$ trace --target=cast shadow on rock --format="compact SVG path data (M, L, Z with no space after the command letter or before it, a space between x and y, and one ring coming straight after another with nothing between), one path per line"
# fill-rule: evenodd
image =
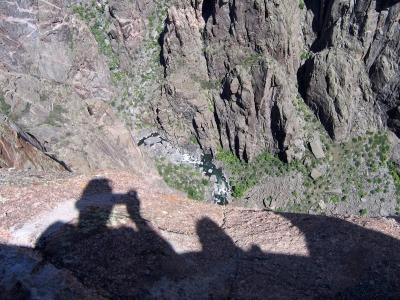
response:
M49 227L38 240L36 249L41 252L45 260L60 269L67 269L85 286L96 291L99 295L112 299L149 298L179 299L186 298L213 299L265 298L269 299L330 298L353 299L368 299L375 298L396 299L400 294L400 241L384 234L366 229L344 220L332 217L282 213L281 215L298 228L304 238L309 255L294 255L265 252L257 244L245 250L236 245L242 241L234 241L219 225L206 217L197 222L196 231L201 247L200 251L178 253L150 222L142 217L138 194L132 190L125 194L113 193L110 182L105 179L94 179L88 184L76 205L79 210L79 219L76 225L57 223ZM115 205L125 205L131 225L123 223L111 228L108 223L119 220L113 211ZM258 232L261 246L279 242L279 236L269 240ZM2 287L4 281L0 281L0 295L10 295L10 289ZM252 237L252 228L238 226L238 230L249 231L245 236ZM18 283L21 290L30 292L22 280ZM11 247L1 246L0 253L9 251Z

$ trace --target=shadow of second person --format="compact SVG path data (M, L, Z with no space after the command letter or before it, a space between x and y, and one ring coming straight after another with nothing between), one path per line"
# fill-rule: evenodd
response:
M132 190L125 194L113 194L111 184L107 179L93 179L86 187L76 205L79 211L79 219L77 224L68 224L58 223L54 224L42 234L37 243L37 249L43 254L45 258L59 268L69 269L82 283L107 297L118 298L139 298L146 297L148 289L157 281L164 276L171 278L183 276L181 271L183 264L179 261L179 257L168 243L162 238L140 214L140 202L136 192ZM117 204L125 206L128 213L113 213L113 209ZM120 226L111 223L119 219L123 221Z

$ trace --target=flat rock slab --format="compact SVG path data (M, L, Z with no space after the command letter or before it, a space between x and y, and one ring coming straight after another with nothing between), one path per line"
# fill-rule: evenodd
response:
M152 299L263 298L322 298L329 297L352 298L395 298L400 292L400 229L399 220L384 218L367 218L353 217L341 218L283 213L218 206L189 200L159 184L156 178L147 180L126 172L104 171L96 174L47 179L24 186L10 184L0 187L0 196L8 201L0 204L1 210L14 208L14 218L2 217L0 227L3 244L0 248L0 296L16 297L16 291L30 292L40 290L54 296L73 295L82 299L99 298L148 298ZM53 282L48 288L46 282ZM64 294L67 289L72 294Z

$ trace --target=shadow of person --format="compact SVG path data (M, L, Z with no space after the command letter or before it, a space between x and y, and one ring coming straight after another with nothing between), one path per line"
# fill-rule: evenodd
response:
M41 248L45 245L48 250L53 246L56 248L63 247L61 248L68 252L69 240L71 238L76 239L81 238L85 235L89 235L93 231L97 231L99 232L107 229L107 222L110 216L113 205L114 198L112 193L112 189L110 181L104 178L92 179L86 186L82 193L80 199L75 203L75 207L79 210L79 219L77 225L66 224L62 222L58 222L53 224L43 232L36 243L36 247ZM52 245L60 234L62 235L62 239L67 243Z
M233 296L231 292L235 283L235 275L237 271L238 262L243 253L241 249L237 247L231 237L227 235L221 227L209 218L205 217L198 221L196 225L196 233L199 239L201 246L201 251L182 254L185 262L190 265L190 284L186 284L186 294L182 294L184 298L191 298L191 291L196 291L196 297L199 299L229 299ZM176 288L184 289L177 284Z
M183 261L168 242L159 234L149 221L146 220L141 216L140 201L135 190L130 190L128 193L129 196L125 204L130 218L136 226L136 243L138 244L137 255L141 253L143 254L141 260L145 264L149 271L154 277L154 279L166 276L173 279L181 278L185 274L186 270L185 265ZM152 254L149 256L146 254Z
M37 244L37 249L43 254L45 258L57 267L70 270L85 285L96 290L99 294L109 297L125 298L134 297L147 297L148 291L154 282L165 276L172 278L179 276L178 270L182 269L182 263L178 264L179 258L171 247L149 224L140 214L140 202L135 190L124 194L114 194L109 181L105 179L93 179L87 186L76 204L79 211L79 219L77 225L56 223L43 233ZM125 205L129 215L119 211L114 213L113 208L117 205Z
M76 203L76 207L79 211L79 218L78 227L79 231L87 232L94 229L101 230L105 230L114 204L115 198L112 193L111 182L107 179L102 178L98 179L94 179L89 182L85 188L80 199Z

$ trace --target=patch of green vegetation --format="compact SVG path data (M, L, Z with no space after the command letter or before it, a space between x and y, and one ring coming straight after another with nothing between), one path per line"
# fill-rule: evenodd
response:
M90 5L77 5L72 8L74 13L78 15L89 27L98 45L100 52L105 55L108 59L108 65L111 72L118 70L120 63L118 55L113 51L108 35L108 31L110 24L105 15L105 8L103 5L99 6L94 2ZM118 76L114 78L118 80Z
M164 29L164 21L166 17L169 1L167 0L155 0L155 8L152 12L148 17L148 29L149 34L144 42L144 47L147 53L151 57L151 61L154 67L159 65L161 49L158 39L160 35Z
M159 160L157 163L157 168L159 173L170 187L183 191L187 193L188 197L194 200L204 200L206 188L209 186L209 181L202 175L200 171L188 165L182 164L178 165L167 162L163 160Z
M191 135L189 141L191 144L197 145L198 143L197 138L193 135Z
M400 171L395 162L391 161L388 162L388 167L394 183L396 190L397 205L399 209L400 207Z
M209 90L218 90L221 84L219 80L201 80L200 83L202 89Z
M87 11L83 6L79 5L76 5L72 7L73 13L78 14L81 19L85 21L89 21L91 19L87 17L88 12Z
M359 211L359 215L362 216L366 216L368 214L368 210L366 209L360 209Z
M192 80L200 84L201 89L208 91L214 90L218 90L220 88L221 84L221 80L206 80L199 78L196 74L192 74L191 77Z
M156 8L153 12L148 18L148 26L158 33L162 32L164 28L164 23L163 21L167 13L168 5L168 1L157 0L153 1L156 3Z
M315 133L318 132L320 136L322 142L328 147L330 147L332 142L329 136L321 123L314 113L301 97L302 96L298 96L293 102L295 107L298 114L306 123L307 139L310 140Z
M9 116L11 113L11 107L5 100L4 96L0 94L0 113L5 114L3 115Z
M223 149L219 149L216 154L216 159L223 163L230 176L230 184L232 188L232 196L236 198L242 198L247 191L258 183L264 176L271 175L278 176L286 173L290 170L290 166L281 161L278 157L270 153L264 152L266 153L261 154L249 163L242 161L231 152Z
M265 57L260 53L253 53L246 57L241 61L240 65L247 68L250 68L256 65L260 62L265 61Z
M232 166L241 164L241 162L238 157L234 155L231 151L229 151L225 150L221 148L217 151L216 158L216 159L220 161L229 166Z
M303 50L300 56L301 61L302 60L306 60L312 57L312 52L310 51Z
M222 162L227 172L232 188L232 195L236 198L242 198L247 191L264 180L266 176L278 176L297 173L302 174L304 191L300 193L291 193L290 199L284 208L288 211L308 212L310 210L323 213L318 204L321 199L328 199L325 201L337 205L341 203L357 203L363 198L368 200L372 197L391 199L391 184L389 170L397 191L398 207L400 207L400 170L389 160L391 149L389 140L385 132L372 133L364 136L360 136L339 144L332 141L321 132L320 136L325 152L326 157L318 160L313 156L310 149L306 149L304 156L301 160L296 160L288 164L284 163L275 155L265 152L248 163L239 160L232 152L220 149L216 152L216 159ZM324 166L326 171L323 176L314 181L310 176L311 170L318 166ZM310 132L320 130L322 126L317 124L314 116L310 116ZM303 116L310 114L307 110L304 110Z
M208 109L209 111L213 113L214 113L215 110L214 103L212 96L209 95L208 99L207 97L208 103L207 101Z
M136 58L140 59L141 63L132 67L126 72L122 72L114 71L112 75L113 82L118 84L121 90L129 91L128 95L115 99L116 103L115 107L121 107L119 113L128 124L132 119L130 113L133 107L142 112L147 110L149 102L154 99L159 90L158 88L162 85L164 78L164 74L163 69L160 63L161 47L159 40L161 34L164 28L165 21L170 0L154 0L151 12L148 16L146 30L142 44L132 55ZM145 122L144 114L138 113L135 119L142 119L138 122L136 120L134 126Z
M305 180L304 183L305 190L302 201L308 198L314 203L318 203L320 197L332 190L339 187L342 191L342 197L351 202L358 201L362 198L381 197L387 194L386 197L391 197L391 191L389 187L392 181L388 180L389 172L389 167L388 163L390 155L391 149L387 134L384 132L368 132L364 135L355 137L348 141L339 144L332 141L324 129L321 123L316 116L299 96L294 102L295 107L299 115L305 122L306 139L311 140L317 131L325 150L326 158L318 161L312 161L308 158L308 165L316 163L327 167L327 171L323 178L319 179L318 183ZM305 156L309 158L309 150L307 148Z
M53 126L59 127L65 120L63 116L63 114L67 112L62 106L58 104L54 104L53 107L48 116L45 123L46 123Z
M331 196L329 200L331 203L336 204L337 204L341 202L341 198L337 195L333 195L335 196Z
M115 71L111 73L111 77L113 82L116 83L120 82L126 79L127 75L127 73L122 71Z
M305 7L305 4L304 0L299 0L299 7L302 11Z

